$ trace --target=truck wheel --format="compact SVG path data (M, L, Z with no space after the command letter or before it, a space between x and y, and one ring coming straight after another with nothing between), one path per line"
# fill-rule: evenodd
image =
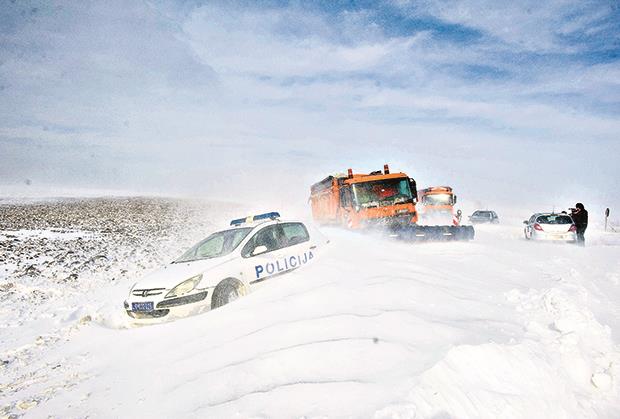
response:
M245 286L239 281L233 278L227 278L219 283L214 290L212 298L211 307L212 309L220 307L233 301L246 294Z

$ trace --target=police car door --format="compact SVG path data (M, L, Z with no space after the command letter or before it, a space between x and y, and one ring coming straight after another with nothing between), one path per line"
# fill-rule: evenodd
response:
M309 238L306 228L300 223L280 223L273 225L267 226L257 232L242 249L242 256L247 259L245 274L246 280L254 286L262 283L266 280L288 272L309 262L315 256L309 253Z
M279 239L281 236L281 227L277 224L264 227L256 232L252 238L245 245L241 252L242 257L246 259L244 273L245 281L255 286L264 281L279 273L277 261L282 258L281 251L283 244Z
M310 239L309 233L304 224L296 222L279 223L282 228L282 232L287 245L282 251L282 255L284 259L282 262L288 270L293 270L312 262L315 257L316 247Z

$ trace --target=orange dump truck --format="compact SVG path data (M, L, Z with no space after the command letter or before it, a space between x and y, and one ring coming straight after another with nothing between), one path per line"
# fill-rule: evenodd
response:
M310 199L313 217L318 223L339 225L351 229L369 229L379 227L387 228L391 236L407 239L472 239L474 232L472 227L457 226L453 225L433 226L418 225L419 216L416 208L417 194L416 181L404 173L390 173L387 163L382 171L375 171L368 174L354 174L351 168L346 174L332 175L312 185Z
M454 206L457 201L457 196L453 193L453 189L448 186L434 186L417 191L417 196L419 201L418 205L421 220L426 224L438 223L445 224L459 225L460 221L454 211Z

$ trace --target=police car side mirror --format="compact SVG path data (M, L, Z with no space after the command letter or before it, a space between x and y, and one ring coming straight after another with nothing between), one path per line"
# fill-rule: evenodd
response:
M259 246L258 246L252 251L251 255L254 256L258 255L259 254L267 252L267 247L263 245Z
M527 224L526 225L529 223L527 222L529 221L525 220L524 219L523 224Z

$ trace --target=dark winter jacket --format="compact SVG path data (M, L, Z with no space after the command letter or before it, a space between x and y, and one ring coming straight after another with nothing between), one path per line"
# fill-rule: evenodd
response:
M572 217L575 223L576 227L578 231L585 231L587 227L588 223L588 214L587 209L586 211L585 208L573 212Z

